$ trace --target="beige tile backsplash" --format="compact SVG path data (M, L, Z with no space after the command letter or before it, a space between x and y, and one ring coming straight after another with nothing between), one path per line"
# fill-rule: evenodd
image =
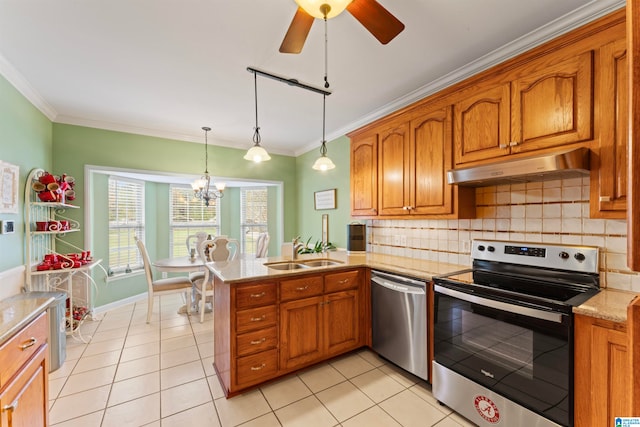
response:
M469 220L367 220L368 235L367 239L369 252L403 256L420 259L466 265L470 264L470 240L475 239L490 239L536 243L541 242L598 246L600 250L601 287L605 287L640 292L640 275L629 270L626 265L627 224L625 220L589 219L589 177L531 183L490 186L476 189L477 218Z

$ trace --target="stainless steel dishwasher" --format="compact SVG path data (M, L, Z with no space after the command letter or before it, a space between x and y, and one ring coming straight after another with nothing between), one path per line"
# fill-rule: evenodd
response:
M372 342L373 348L378 354L404 369L425 380L429 381L428 374L427 304L426 282L419 280L378 271L371 272L372 324Z

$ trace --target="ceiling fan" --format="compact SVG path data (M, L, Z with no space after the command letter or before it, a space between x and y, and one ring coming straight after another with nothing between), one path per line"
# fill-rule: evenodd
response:
M295 0L299 7L295 14L279 50L282 53L300 53L315 18L324 19L330 19L342 13L345 9L359 21L371 34L383 44L387 44L404 29L404 24L394 16L375 0Z

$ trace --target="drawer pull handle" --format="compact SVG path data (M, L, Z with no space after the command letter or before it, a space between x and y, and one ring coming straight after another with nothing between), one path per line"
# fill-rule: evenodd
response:
M515 146L519 145L519 142L517 141L511 141L510 143L509 141L509 146Z
M265 296L266 294L266 292L260 292L262 293L250 294L251 299L252 298L260 298Z
M264 337L258 340L254 340L250 341L250 344L253 345L258 345L264 343L266 340L266 338Z
M19 346L20 349L24 351L25 350L30 347L34 346L37 342L37 340L35 337L31 337L26 343Z
M304 291L308 289L309 287L309 285L306 285L302 287L296 287L295 290L298 291Z
M266 365L267 364L263 363L259 366L253 366L250 368L252 372L253 371L258 371L266 367Z
M503 149L508 148L508 145L503 143L500 143L499 146L500 149Z
M339 284L345 284L349 282L349 279L346 279L338 281Z
M261 317L251 317L250 320L252 322L257 322L264 321L266 319L266 315L262 315Z
M610 202L611 200L612 199L608 196L600 196L599 199L600 202Z

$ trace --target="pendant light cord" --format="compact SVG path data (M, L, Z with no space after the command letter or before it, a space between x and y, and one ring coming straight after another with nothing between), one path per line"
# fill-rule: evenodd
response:
M325 64L324 87L329 89L330 85L328 81L328 33L327 29L328 23L327 16L325 13L324 19L325 51Z
M205 127L201 128L205 131L205 174L208 174L208 140L207 135L211 128L207 127Z
M322 156L326 156L327 150L326 146L325 133L326 111L326 95L323 95L323 105L322 126L322 141L321 145L320 152Z
M261 138L260 138L258 122L258 111L257 88L257 74L258 73L254 72L254 88L255 110L255 123L256 121L255 129L253 137L253 141L256 146L260 143Z

